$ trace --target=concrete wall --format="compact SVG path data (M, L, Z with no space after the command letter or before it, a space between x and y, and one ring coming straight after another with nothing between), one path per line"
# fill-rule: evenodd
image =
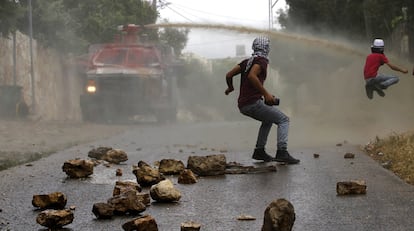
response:
M21 33L17 32L16 37L16 48L17 52L16 63L16 85L22 86L23 97L30 110L30 117L43 120L80 120L79 96L82 90L82 78L77 74L75 66L71 64L70 58L61 56L55 51L41 47L33 40L34 87L34 91L32 89L30 65L30 49L29 38ZM0 85L13 85L15 81L13 75L13 41L11 37L8 39L0 39L0 73ZM34 92L34 97L35 107L33 107L32 96Z

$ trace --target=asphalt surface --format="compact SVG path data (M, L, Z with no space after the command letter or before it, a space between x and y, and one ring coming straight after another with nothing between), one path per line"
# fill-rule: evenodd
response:
M180 230L180 223L187 221L194 221L202 224L201 230L214 231L244 230L249 231L257 231L261 229L265 207L272 201L279 198L285 198L293 204L296 214L295 231L315 231L388 230L399 231L414 230L414 187L404 182L360 151L357 144L345 143L339 147L335 142L330 145L315 147L291 147L291 154L301 160L300 165L277 165L278 171L270 173L246 174L199 178L199 182L192 185L177 184L177 177L169 177L183 194L179 203L164 204L152 203L143 214L149 214L154 217L161 231ZM136 180L132 173L131 166L141 160L151 164L164 158L181 159L185 164L189 155L208 155L221 153L225 154L228 162L234 161L247 165L264 165L250 160L258 123L221 122L217 123L165 125L161 126L142 125L132 126L128 132L106 139L60 151L46 158L33 162L31 166L19 166L0 172L0 231L47 230L35 222L38 212L31 203L33 194L46 194L56 191L64 192L69 200L67 206L76 206L74 222L66 226L64 230L82 231L103 230L122 230L121 225L135 217L131 216L117 216L110 220L97 220L91 211L94 203L105 202L112 194L115 180ZM63 161L74 158L87 158L87 152L97 146L110 146L123 149L128 153L129 160L123 164L109 167L97 166L91 178L80 180L68 179L62 169ZM367 184L367 194L354 196L336 196L336 182L355 179L365 180ZM252 221L237 221L239 215L250 215L257 219ZM343 159L346 152L351 152L356 155L354 159ZM114 176L117 168L123 169L124 175L120 177ZM314 158L313 153L321 154L319 158ZM269 148L269 152L275 151Z

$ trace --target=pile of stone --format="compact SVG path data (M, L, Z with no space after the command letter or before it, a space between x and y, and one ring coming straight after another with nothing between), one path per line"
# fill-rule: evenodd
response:
M150 205L152 200L161 203L178 203L182 196L180 191L176 188L171 180L166 179L165 175L176 175L178 184L196 184L198 176L214 176L228 174L242 174L268 172L277 172L276 166L270 164L258 166L245 166L236 162L227 162L224 154L203 156L188 156L187 167L182 161L173 159L163 159L154 167L143 161L139 161L136 165L132 165L132 171L137 181L115 181L112 197L103 202L93 204L92 213L99 219L111 219L115 216L136 216L136 218L127 222L122 225L123 230L145 230L154 231L158 230L157 224L154 218L148 214L142 214ZM53 229L60 228L73 222L74 216L73 212L74 208L65 209L67 198L61 191L45 195L34 195L32 204L41 210L36 220L40 225ZM92 160L82 159L67 160L61 168L69 178L85 178L91 176L96 165L106 162L108 167L112 164L119 164L129 159L125 151L108 147L100 147L92 150L87 154ZM295 221L295 214L293 205L285 199L281 198L271 202L265 210L262 231L272 231L291 230ZM366 194L366 184L364 180L338 181L336 187L338 195ZM201 224L191 221L181 222L181 231L200 230ZM239 220L256 220L252 216L244 215L237 218ZM355 159L355 154L345 152L344 159ZM122 169L116 169L116 176L122 176ZM149 192L142 192L143 187L147 187ZM319 154L315 153L313 158L320 158Z
M166 179L165 175L178 175L177 182L181 184L196 184L198 176L214 176L228 174L240 174L266 172L276 172L276 165L256 166L244 166L235 162L228 163L224 154L203 156L188 156L187 167L182 161L173 159L162 159L155 168L143 161L139 161L136 165L132 165L132 173L136 176L136 181L116 181L113 190L112 196L105 201L93 204L92 213L99 219L110 219L116 216L136 216L136 218L125 223L122 227L125 230L158 230L156 220L150 214L142 214L151 203L151 199L160 203L178 203L182 196L181 192L176 188L171 180ZM62 169L69 178L86 178L92 176L95 166L103 163L107 166L114 164L119 164L129 159L125 151L108 147L99 147L88 152L89 159L73 159L64 162ZM34 195L32 205L42 210L36 221L41 225L51 229L60 228L73 222L74 216L73 209L65 209L66 203L66 196L60 192L56 192L46 195ZM269 205L265 212L265 222L262 227L275 227L273 223L278 222L281 210L287 213L293 227L294 215L293 207L290 203L278 201ZM186 221L181 224L181 231L200 230L201 225L193 221ZM280 207L281 203L290 209L275 209L275 207ZM116 175L122 177L122 170L117 168ZM242 220L252 220L251 216L244 216ZM143 187L149 188L148 192L142 192Z
M72 209L65 209L67 201L66 195L61 192L55 192L48 194L44 194L34 195L32 201L32 205L40 210L41 210L36 219L37 223L50 229L58 229L73 222L74 216Z

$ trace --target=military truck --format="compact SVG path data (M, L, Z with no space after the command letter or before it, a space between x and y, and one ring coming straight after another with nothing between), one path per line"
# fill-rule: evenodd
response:
M151 116L157 120L163 122L168 120L175 121L177 113L176 68L177 66L172 52L166 52L165 46L162 50L158 45L143 41L139 41L138 33L141 27L133 24L130 24L118 27L120 33L114 43L106 44L97 44L90 46L88 59L85 72L85 79L84 92L80 97L80 104L83 121L102 122L117 122L130 120L139 116Z

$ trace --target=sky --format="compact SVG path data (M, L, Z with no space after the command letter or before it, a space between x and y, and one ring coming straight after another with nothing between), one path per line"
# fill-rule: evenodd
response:
M162 0L169 3L160 10L160 20L166 19L171 23L179 23L214 24L249 27L266 30L269 29L269 0L197 0ZM189 40L183 52L190 52L206 58L221 58L232 57L236 55L236 46L241 45L245 46L246 55L250 55L251 51L251 43L258 34L237 34L226 30L204 29L191 29L189 36ZM273 0L274 5L273 10L273 16L275 19L277 9L285 9L286 5L284 0ZM277 28L276 22L273 27Z

